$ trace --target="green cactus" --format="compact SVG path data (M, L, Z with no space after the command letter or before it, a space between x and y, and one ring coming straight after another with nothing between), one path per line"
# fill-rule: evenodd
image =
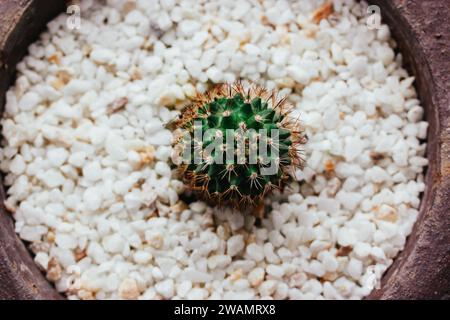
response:
M175 122L175 127L180 129L174 147L180 160L182 153L185 161L179 165L180 173L185 183L203 199L213 205L230 205L236 208L245 208L260 204L262 199L274 189L282 190L290 179L289 170L304 167L300 147L307 141L299 122L291 117L285 99L278 99L275 91L269 92L263 88L254 85L246 90L240 82L233 85L219 85L204 94L198 94L194 101Z

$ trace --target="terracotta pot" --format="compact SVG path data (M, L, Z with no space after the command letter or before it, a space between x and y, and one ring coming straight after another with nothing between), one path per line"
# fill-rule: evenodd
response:
M371 294L368 299L450 299L450 107L450 60L449 56L450 40L450 7L447 0L410 1L402 0L374 0L370 3L379 5L384 21L389 24L394 37L399 42L399 50L403 53L407 67L417 80L416 85L430 125L427 152L430 163L426 177L426 190L423 196L419 218L403 252L399 255L382 280L381 288ZM0 106L4 107L5 93L14 78L14 66L25 55L27 46L34 41L50 19L66 9L62 0L2 0L0 4ZM0 213L0 299L58 299L62 298L38 270L24 244L15 234L12 218L2 207ZM3 201L6 195L0 183L0 197Z

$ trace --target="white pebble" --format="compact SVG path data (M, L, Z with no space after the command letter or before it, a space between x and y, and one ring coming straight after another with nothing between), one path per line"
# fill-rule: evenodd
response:
M83 201L87 209L91 211L94 211L100 208L102 199L99 190L95 187L90 187L85 190L83 194Z
M21 174L25 171L26 167L26 164L22 156L20 155L16 155L9 165L9 170L16 175L20 175Z
M83 175L87 180L92 181L96 181L100 179L102 175L102 169L100 164L97 160L92 162L88 162L83 168Z
M115 55L113 51L108 49L103 48L99 48L93 50L90 55L93 60L98 63L107 63L114 59Z
M19 108L24 111L29 111L36 107L40 102L41 101L41 97L36 93L31 91L32 92L27 92L19 101Z
M236 255L242 250L244 249L244 240L242 235L237 235L230 237L227 241L227 254L232 257Z
M65 178L58 170L54 169L48 169L43 175L41 179L49 188L54 188L63 185Z
M265 257L264 252L262 247L254 243L251 244L246 247L246 254L253 260L258 261L262 261L264 258Z
M308 73L303 69L301 67L295 66L289 66L287 69L288 74L297 82L303 85L305 85L309 83L310 77Z

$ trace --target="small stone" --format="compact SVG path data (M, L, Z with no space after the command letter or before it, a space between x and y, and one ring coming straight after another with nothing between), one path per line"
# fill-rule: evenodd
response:
M124 146L123 143L123 139L119 138L118 136L114 134L110 134L107 138L105 144L105 148L108 153L113 159L118 161L127 159L127 151Z
M231 257L235 256L236 255L244 249L244 245L245 245L244 239L242 235L237 235L230 237L227 241L227 254Z
M143 62L141 66L141 70L146 73L154 73L161 69L163 65L163 63L160 57L156 56L150 56L152 57L147 57Z
M55 242L58 246L59 247L65 249L74 249L76 248L78 244L76 240L76 238L71 235L58 233L55 238Z
M337 270L339 265L337 260L334 256L330 254L326 254L324 258L323 259L323 265L326 271L331 272L333 272Z
M50 281L55 282L59 280L61 278L62 274L62 270L61 266L55 257L51 257L49 261L48 260L47 273L47 279Z
M268 265L266 268L266 270L267 274L275 278L282 278L284 274L284 270L283 267L276 265Z
M262 247L254 243L248 245L246 250L246 254L253 260L258 261L262 261L264 258L265 257L264 252Z
M286 64L288 60L290 54L288 49L282 48L280 49L278 49L274 50L272 57L272 61L277 65L281 65L282 66Z
M340 202L334 199L324 198L319 198L317 204L318 209L329 213L334 215L335 214L339 211L340 207Z
M361 261L356 259L350 259L350 263L349 261L347 268L347 271L351 277L355 278L353 279L358 279L360 278L362 273L363 265Z
M199 288L193 288L187 295L187 299L190 300L201 300L205 299L208 295L208 293L205 289Z
M372 181L376 183L380 183L384 181L388 181L390 178L386 171L381 168L382 167L377 166L373 166L373 167L368 169L366 173L367 177Z
M171 175L171 170L169 166L166 162L160 161L158 161L155 166L155 172L164 177L170 177Z
M352 229L349 229L344 227L339 230L337 238L338 240L338 244L342 246L343 247L351 246L355 244L357 241L357 239Z
M346 137L345 140L345 157L348 162L350 162L357 158L359 156L360 156L364 148L364 145L362 140L358 137Z
M24 172L26 168L26 164L22 156L20 155L16 155L9 165L9 169L13 174L18 175L22 174Z
M206 210L207 206L205 202L199 201L197 201L190 204L190 208L193 212L198 213L202 213Z
M192 36L199 28L200 30L201 25L198 21L190 20L182 20L178 27L180 29L179 30L183 36Z
M265 270L262 268L255 268L248 274L248 278L250 283L253 287L258 287L264 280L265 274Z
M297 82L303 85L305 85L309 83L310 79L310 77L308 73L303 69L297 66L289 66L287 69L287 71L290 77L291 77Z
M65 163L69 156L69 153L63 148L53 148L47 151L47 157L53 166L58 167L59 167Z
M101 179L102 175L102 169L99 162L98 161L94 161L86 164L83 168L83 176L88 180L93 182L98 180Z
M102 202L102 198L101 195L99 191L96 187L89 187L91 188L87 188L83 194L83 201L87 209L91 211L94 211L100 208Z
M377 219L394 223L397 222L398 218L397 212L396 209L388 205L384 204L379 207L380 208L376 211L376 215Z
M418 121L422 120L424 112L423 108L419 106L413 106L408 112L407 116L409 121L415 123L420 122Z
M114 253L118 253L122 252L125 246L125 241L119 234L115 234L106 237L103 239L102 244L104 248L107 252Z
M37 93L33 92L27 92L27 93L23 95L21 99L19 101L19 108L23 111L29 111L36 107L41 101L41 98Z
M172 141L172 133L168 130L163 130L159 131L155 134L148 137L148 143L149 143L156 146L165 145L170 145Z
M112 50L100 48L98 49L96 49L91 52L90 56L95 62L100 63L107 63L113 60L115 56L114 52Z
M325 268L321 262L314 260L310 263L309 267L308 272L318 277L322 277L326 272Z
M223 78L223 74L221 70L216 67L209 67L206 73L209 79L211 79L211 81L215 83L219 83L221 82Z
M43 174L42 181L50 188L54 188L60 186L65 182L65 178L64 177L58 170L54 169L49 169Z
M37 264L41 270L47 270L50 259L47 253L43 252L39 252L35 254L34 260Z
M165 298L171 298L174 294L174 282L172 279L169 279L165 280L156 284L155 287L156 292Z
M222 269L229 265L231 261L231 257L230 257L226 255L215 255L208 258L208 267L212 270L218 268L218 269Z
M160 249L162 248L164 243L164 239L161 233L149 231L146 231L145 234L145 239L148 243L150 245L154 248L156 249Z
M182 280L187 280L193 283L207 283L212 280L212 276L207 273L192 269L188 269L184 271L183 271L181 275Z
M260 295L264 297L268 297L272 295L275 292L277 284L277 281L273 280L267 280L263 282L262 282L258 289L259 289Z
M363 199L363 197L360 193L354 192L349 192L342 190L336 194L336 198L343 207L349 210L353 210L356 209Z
M68 162L72 165L76 167L81 167L84 165L86 157L86 153L81 151L80 152L76 152L70 155Z
M177 283L176 286L176 291L178 296L182 298L185 298L188 293L192 288L192 282L191 282L187 280L183 280L185 281L181 281L181 283Z
M133 300L138 298L140 294L136 280L132 278L125 278L120 285L118 290L119 296L123 299L129 300Z
M367 73L367 58L365 57L358 57L354 59L353 60L349 66L350 71L355 77L360 78L364 77Z
M370 255L371 251L371 247L370 244L365 243L361 242L359 242L355 245L354 250L355 253L358 257L363 258L364 258Z
M152 254L146 251L136 251L133 257L134 257L134 261L139 264L143 264L144 265L148 263L152 258Z

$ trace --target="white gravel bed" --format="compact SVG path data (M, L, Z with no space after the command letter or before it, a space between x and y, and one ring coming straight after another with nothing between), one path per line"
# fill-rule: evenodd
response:
M181 0L139 1L109 0L103 5L98 1L82 1L82 24L80 30L68 30L64 14L54 19L18 66L17 80L7 93L7 103L2 121L1 169L5 174L4 184L9 188L5 205L14 214L16 231L22 239L30 243L37 264L59 291L74 299L361 299L377 286L383 273L402 249L417 217L423 184L427 125L410 76L402 67L402 55L394 53L395 44L386 25L377 30L369 30L366 25L366 4L348 0L334 0L332 8L323 1L227 0L213 1ZM286 192L267 198L265 217L261 220L229 210L212 208L201 202L186 204L179 197L185 191L170 164L172 133L163 126L178 114L196 91L205 91L212 83L231 82L237 79L255 81L288 96L310 137L306 150L307 167L295 175L296 180Z

